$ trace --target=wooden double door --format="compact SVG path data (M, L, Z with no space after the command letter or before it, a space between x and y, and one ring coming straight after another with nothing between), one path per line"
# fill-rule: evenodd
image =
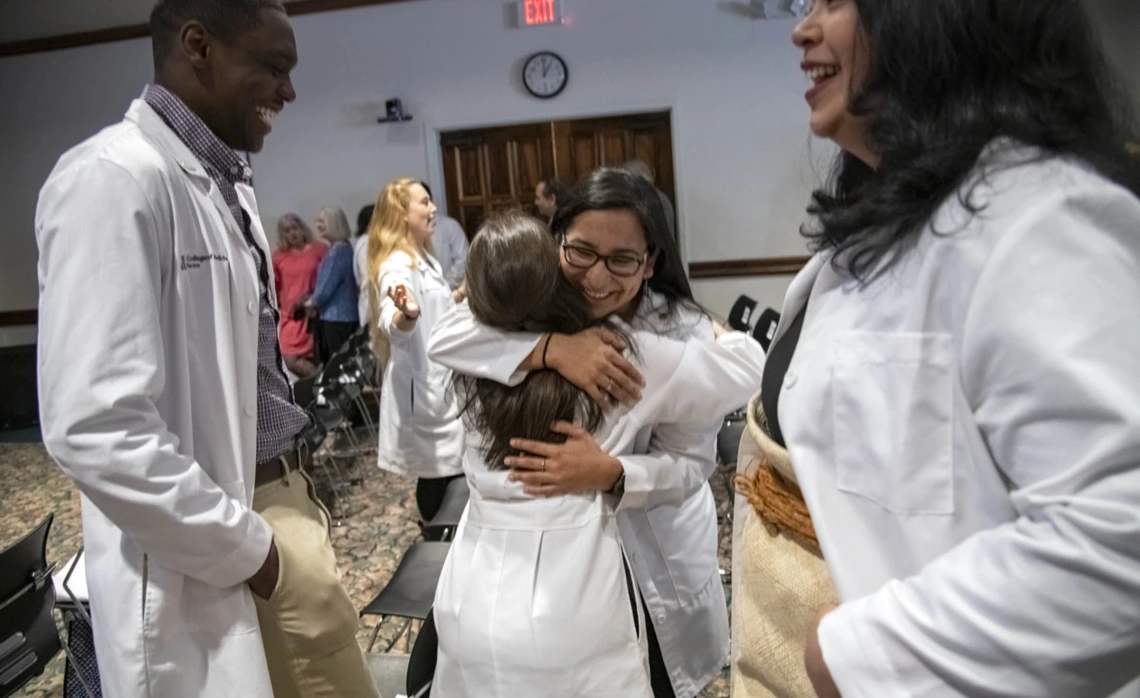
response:
M670 112L657 112L599 118L533 123L499 127L445 132L439 134L449 213L459 221L470 239L486 217L497 211L520 207L533 213L534 192L537 183L553 175L568 187L595 169L606 166L618 167L635 157L649 164L655 173L656 185L675 203L675 187Z

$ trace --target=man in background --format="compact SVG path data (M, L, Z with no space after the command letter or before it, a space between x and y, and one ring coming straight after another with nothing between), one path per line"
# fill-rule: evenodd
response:
M655 185L655 174L651 166L642 160L634 159L625 163L622 167L626 171L641 177L653 184L664 210L668 226L675 239L677 238L677 233L674 207L667 194Z
M541 180L536 186L534 203L537 214L549 224L553 217L558 205L558 200L565 196L565 189L558 179L550 176Z
M375 204L370 204L363 207L358 214L356 236L353 242L353 268L355 280L358 288L358 314L359 322L362 327L368 325L369 295L369 286L367 276L368 229L375 209Z
M436 228L432 237L435 258L441 263L442 273L452 291L459 289L464 280L468 246L468 240L462 227L457 220L440 212L436 212ZM431 189L426 183L421 181L420 183L434 201Z

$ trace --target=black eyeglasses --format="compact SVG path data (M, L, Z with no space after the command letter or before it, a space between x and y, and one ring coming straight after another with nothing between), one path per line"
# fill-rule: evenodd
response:
M625 253L620 253L612 255L602 255L588 248L570 244L563 239L561 245L566 261L570 266L580 269L587 269L591 268L600 261L604 263L607 269L616 276L625 277L632 276L637 273L648 258L648 253L638 256Z

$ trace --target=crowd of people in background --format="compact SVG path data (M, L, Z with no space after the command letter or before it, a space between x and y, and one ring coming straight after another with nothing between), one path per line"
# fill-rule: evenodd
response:
M340 347L358 326L375 326L375 319L369 321L368 272L368 230L376 208L376 204L367 204L359 210L354 234L344 237L347 226L346 214L338 207L323 207L313 219L316 236L300 215L290 212L280 217L277 224L278 245L272 256L279 304L285 309L280 318L280 346L284 362L291 373L298 378L306 378L315 374L319 365ZM451 290L459 289L464 280L469 234L455 218L437 211L431 238L433 256ZM535 189L532 213L550 223L560 198L565 199L568 189L558 178L551 176L541 179ZM654 183L653 168L641 159L631 159L620 168ZM653 187L660 200L669 231L676 238L675 209L665 192ZM346 269L348 252L340 242L348 242L351 247L351 284ZM426 182L417 181L429 198L434 199L431 189ZM347 306L350 295L357 305L354 317Z

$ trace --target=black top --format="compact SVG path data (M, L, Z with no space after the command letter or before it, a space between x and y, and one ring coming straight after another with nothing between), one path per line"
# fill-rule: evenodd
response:
M766 359L761 388L761 400L767 422L769 436L782 447L786 447L778 419L778 409L780 390L800 337L807 306L806 301L804 306L794 318L786 333L771 346Z

